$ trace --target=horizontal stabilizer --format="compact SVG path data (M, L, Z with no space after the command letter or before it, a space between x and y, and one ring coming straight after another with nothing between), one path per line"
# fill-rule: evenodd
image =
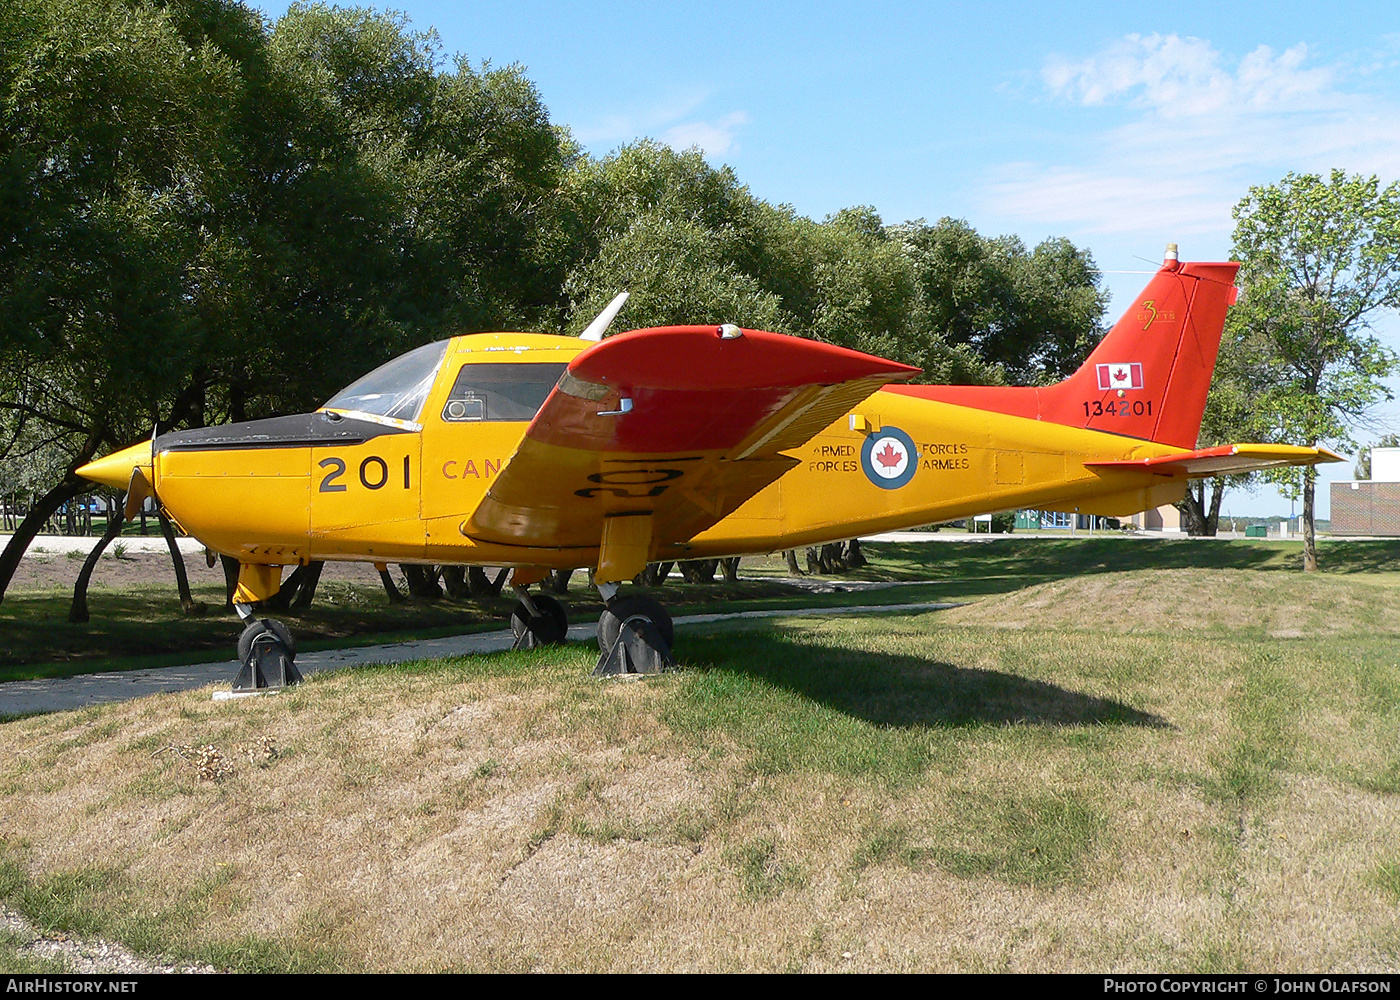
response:
M1084 464L1091 469L1145 469L1164 476L1176 478L1200 478L1240 474L1283 466L1302 466L1344 461L1342 457L1326 449L1272 444L1232 444L1139 460L1091 462Z

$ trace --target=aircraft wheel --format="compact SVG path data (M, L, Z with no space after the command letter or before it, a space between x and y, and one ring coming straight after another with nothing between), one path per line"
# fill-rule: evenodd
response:
M556 645L565 642L568 626L567 613L560 602L551 597L540 594L534 594L530 597L541 615L532 617L523 602L517 602L511 614L511 629L518 641L528 631L533 633L536 645Z
M605 656L616 642L623 626L627 621L639 618L649 620L663 639L668 648L673 645L674 627L670 616L663 605L649 597L637 595L614 599L609 603L600 618L597 631L600 650Z
M296 644L288 628L280 622L272 619L254 619L244 630L237 641L237 651L240 664L246 663L255 641L265 634L270 634L286 651L289 659L295 658Z

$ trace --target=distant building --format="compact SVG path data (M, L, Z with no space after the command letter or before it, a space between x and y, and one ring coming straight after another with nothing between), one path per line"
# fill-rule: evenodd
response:
M1400 448L1371 448L1371 480L1333 482L1330 486L1331 516L1331 533L1337 535L1400 536Z
M1182 533L1181 512L1173 505L1165 505L1132 515L1130 521L1136 527L1142 530L1172 533Z
M1070 529L1074 524L1073 515L1066 512L1058 512L1034 510L1018 510L1016 514L1015 526L1016 530L1037 530Z
M1118 527L1123 519L1111 519L1105 516L1025 509L1015 511L1015 530L1101 530Z

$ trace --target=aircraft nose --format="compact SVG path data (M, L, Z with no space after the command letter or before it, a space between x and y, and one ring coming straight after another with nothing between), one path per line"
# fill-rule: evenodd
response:
M144 441L93 461L77 469L77 474L93 481L125 491L131 481L133 469L139 468L148 481L152 478L151 442Z

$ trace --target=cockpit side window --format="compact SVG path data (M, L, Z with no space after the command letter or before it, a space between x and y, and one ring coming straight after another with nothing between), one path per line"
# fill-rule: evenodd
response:
M567 363L467 363L461 368L442 411L442 420L449 422L505 421L531 421L567 367Z
M360 412L409 421L417 420L423 404L434 383L449 342L444 340L414 349L377 368L342 390L326 403L323 408Z

